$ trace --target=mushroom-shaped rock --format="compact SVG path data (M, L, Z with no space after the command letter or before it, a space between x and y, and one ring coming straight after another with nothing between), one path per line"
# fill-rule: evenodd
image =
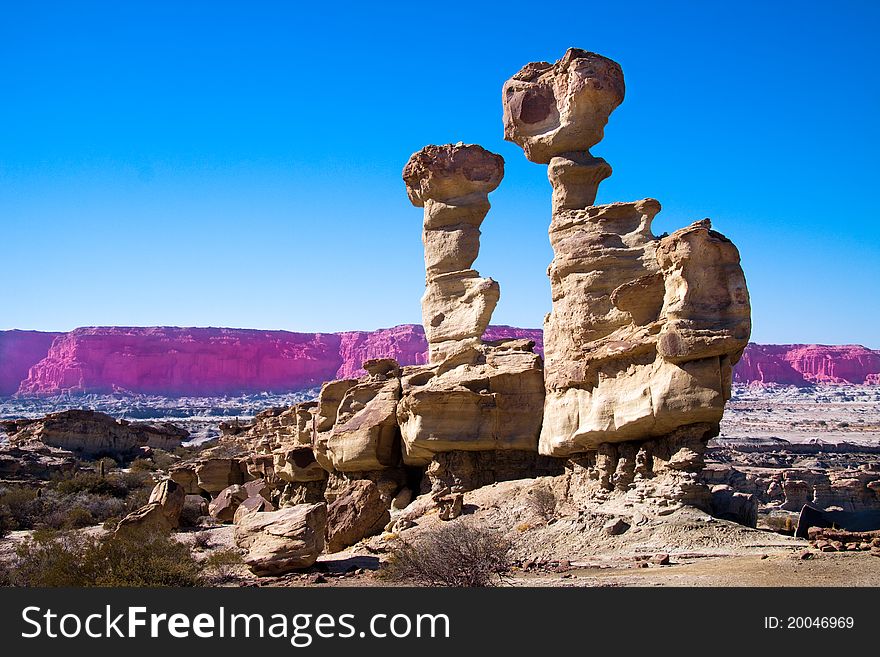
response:
M425 250L426 290L422 300L423 323L429 345L429 360L433 363L440 363L463 346L479 344L500 296L499 284L490 278L483 278L471 267L479 254L480 242L480 226L489 209L488 193L495 189L503 178L504 166L503 158L477 145L460 144L426 147L412 156L404 169L403 176L410 200L418 207L424 207L423 241Z
M622 69L616 62L601 55L570 47L562 59L554 64L540 62L528 64L503 85L504 138L521 146L531 162L548 164L554 157L572 153L584 153L601 141L610 114L624 99L625 87Z
M445 201L465 197L475 193L486 195L499 186L504 174L504 161L502 157L489 151L478 145L457 144L429 145L412 155L403 170L403 177L410 200L416 207L424 207L426 200Z

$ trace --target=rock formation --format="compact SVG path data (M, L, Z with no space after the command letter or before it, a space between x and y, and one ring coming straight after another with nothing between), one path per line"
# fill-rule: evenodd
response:
M742 358L734 369L734 382L748 384L776 384L802 386L829 384L880 384L880 351L868 349L859 345L769 345L749 344L745 350Z
M424 208L424 223L422 237L425 250L426 288L422 301L423 322L429 349L429 363L440 363L463 348L478 345L500 296L499 285L490 278L482 278L471 268L479 253L480 226L490 207L488 195L502 180L504 168L503 158L477 145L459 145L427 146L412 156L403 170L403 177L409 198L415 206Z
M24 419L4 421L0 424L9 436L9 441L14 444L25 444L35 441L41 444L62 449L87 457L110 456L116 458L129 458L134 456L143 448L158 448L170 451L179 446L189 436L187 431L168 423L149 424L117 420L100 412L81 410L70 410L50 414L38 419Z
M167 533L178 528L180 523L180 518L184 505L186 496L184 488L169 478L156 484L152 491L147 504L128 514L119 522L117 530L129 527L148 528L153 531Z
M736 248L704 219L661 239L651 233L651 223L661 206L654 199L594 206L598 184L612 172L606 162L589 152L601 140L609 115L624 99L623 73L617 63L594 53L571 48L558 63L529 63L503 86L505 138L521 146L529 160L547 165L553 191L550 239L555 255L549 269L553 304L544 326L546 396L539 452L560 457L595 452L594 472L604 488L626 490L635 478L650 479L662 471L697 473L701 467L701 446L715 433L730 392L732 368L745 348L750 332L749 299ZM674 498L696 502L688 477L676 477Z
M30 368L46 357L51 345L55 338L64 334L58 333L31 331L12 330L8 331L0 331L0 397L11 395L17 392L22 381L27 378Z
M307 367L299 359L319 360L328 373L320 380L356 378L363 375L362 361L377 358L393 358L403 366L427 364L427 344L422 326L402 325L386 329L325 334L303 334L236 329L121 328L77 329L67 334L29 331L0 331L0 395L42 396L71 393L128 391L134 393L200 396L222 393L241 394L268 391L295 391L317 385L313 362ZM734 383L801 385L880 384L880 351L857 345L772 345L750 344L734 368ZM522 329L506 326L490 326L482 337L484 341L521 338L535 341L534 352L543 356L543 335L541 329ZM77 343L98 341L95 332L108 336L118 333L128 336L122 344L108 338L86 349ZM306 335L313 348L287 349L297 336ZM55 337L64 337L57 349L49 349ZM216 340L221 333L233 336L227 341ZM263 342L263 347L236 346L239 339L243 346ZM126 359L133 361L125 369L121 363Z

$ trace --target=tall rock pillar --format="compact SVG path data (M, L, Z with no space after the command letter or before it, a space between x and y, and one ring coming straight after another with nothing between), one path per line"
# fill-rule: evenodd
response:
M424 209L423 241L425 250L426 289L422 299L423 323L429 347L429 363L440 363L463 348L478 346L500 296L499 284L490 278L483 278L471 268L479 253L481 224L489 210L488 194L498 186L503 176L504 164L503 158L477 145L458 145L427 146L412 156L403 170L403 177L411 203Z
M553 190L550 240L555 254L549 269L553 309L545 320L545 401L539 451L557 457L593 452L602 485L626 490L635 480L671 470L693 474L700 470L703 445L717 430L731 386L731 367L739 358L751 334L749 299L737 249L727 238L711 229L708 218L660 239L651 234L651 221L661 208L656 199L593 206L599 183L611 174L611 166L589 152L602 138L610 114L624 99L625 87L621 67L607 57L571 48L559 62L528 64L503 85L504 138L521 146L529 160L546 165ZM697 490L680 480L679 490Z

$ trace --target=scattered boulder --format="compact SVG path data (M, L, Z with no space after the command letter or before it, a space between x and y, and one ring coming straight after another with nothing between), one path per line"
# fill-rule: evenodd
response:
M148 503L125 516L117 526L117 531L126 527L134 527L143 528L162 533L168 533L180 527L180 519L184 506L186 496L184 488L169 478L156 484L151 492Z
M312 566L323 549L327 522L327 505L322 504L302 504L270 512L258 512L246 514L235 526L234 539L237 546L247 550L244 560L257 576L278 575Z
M463 509L463 499L464 497L462 493L453 493L449 495L445 495L435 498L438 508L438 517L443 521L449 521L461 516Z
M264 497L260 495L256 495L245 499L239 504L234 513L233 518L234 524L240 524L243 518L250 513L275 511L276 509L272 503Z
M151 502L126 515L118 524L116 531L120 531L127 527L131 527L144 528L152 532L161 533L169 533L175 529L177 525L173 525L160 502Z
M225 523L230 523L234 521L235 512L239 505L249 497L249 492L241 485L236 484L228 487L219 492L209 505L209 514L218 521Z
M613 518L605 523L602 528L604 533L609 536L616 536L624 533L630 528L630 524L621 518Z
M156 484L151 493L147 503L159 503L172 528L177 528L179 525L179 520L184 506L186 495L183 487L170 479L166 479Z
M356 543L365 537L380 533L390 520L389 507L380 492L379 488L374 482L367 480L358 480L350 483L328 506L327 521L327 548L329 552L337 552Z

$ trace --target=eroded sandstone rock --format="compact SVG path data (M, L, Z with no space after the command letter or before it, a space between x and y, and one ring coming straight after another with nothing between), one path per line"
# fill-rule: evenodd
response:
M350 483L328 506L327 533L327 550L332 553L353 545L364 538L380 532L390 520L389 503L382 495L379 488L374 482L367 480L358 480Z
M338 386L346 389L337 406L335 422L329 431L316 434L315 457L322 466L344 472L352 472L376 470L397 465L400 459L399 434L396 418L396 410L400 395L399 365L388 358L364 363L367 375L351 385ZM319 410L319 421L329 406L335 405L335 399L325 404L323 396ZM336 388L327 383L322 391Z
M497 344L479 345L459 352L456 356L439 365L405 367L402 382L403 393L397 411L404 451L403 458L407 465L427 465L437 453L453 451L486 451L509 450L535 451L541 423L544 390L541 357L531 352L532 344L527 341L501 342Z
M178 528L180 524L180 518L184 505L186 497L183 487L170 479L157 483L151 492L148 503L125 516L118 524L117 531L135 527L147 529L156 532L167 533Z
M171 450L179 446L189 435L187 431L169 423L136 423L116 419L103 413L87 410L68 410L49 414L42 418L3 421L3 429L7 432L10 443L14 445L36 441L48 446L67 450L81 456L91 457L108 456L125 459L134 457L144 448L156 448Z
M503 158L478 146L460 144L426 147L412 156L402 172L410 200L418 207L424 207L423 243L425 248L426 288L422 301L423 324L429 348L429 362L440 362L463 346L478 344L487 327L500 295L499 285L490 278L483 278L471 267L479 252L480 226L489 209L488 194L497 187L503 176Z
M327 518L327 504L315 504L302 504L271 512L258 512L250 513L241 518L234 530L234 539L237 546L247 550L244 560L256 575L279 575L295 570L307 568L314 564L323 549Z
M527 65L504 85L505 138L520 145L530 160L546 164L554 192L550 239L555 255L549 269L553 306L544 326L546 399L539 449L543 455L566 456L597 450L603 445L661 439L686 426L718 425L730 390L732 369L747 343L750 331L749 299L736 248L705 219L663 238L654 237L650 224L661 207L655 199L593 206L599 182L612 173L607 163L591 156L588 150L601 140L609 115L624 99L623 73L616 63L597 54L571 48L557 64L542 62ZM624 491L646 460L626 445L614 455L615 472L602 474L603 482ZM684 471L698 466L683 450L667 467Z

